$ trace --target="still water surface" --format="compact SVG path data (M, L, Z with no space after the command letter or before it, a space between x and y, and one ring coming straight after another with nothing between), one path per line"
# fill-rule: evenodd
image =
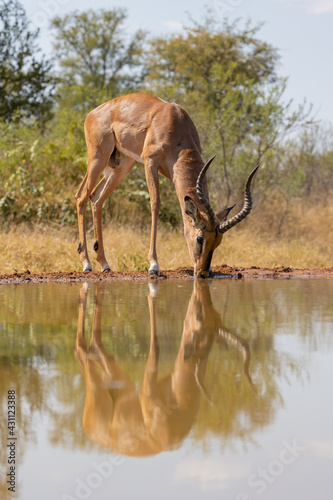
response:
M2 285L0 293L1 498L30 500L117 499L183 499L266 500L333 499L333 390L333 279L262 281L215 280L202 282L171 280L156 283L128 282L85 284ZM15 493L8 491L8 391L15 391Z

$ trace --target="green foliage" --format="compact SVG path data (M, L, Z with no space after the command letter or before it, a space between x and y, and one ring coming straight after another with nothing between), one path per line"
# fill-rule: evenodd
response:
M0 117L7 122L18 121L23 118L28 119L37 118L40 124L50 118L53 102L53 94L55 79L51 74L52 62L44 57L36 58L36 54L41 50L37 47L38 30L32 31L24 10L21 4L16 0L0 0Z
M285 80L277 76L275 67L278 59L277 51L266 43L257 39L259 27L252 27L249 23L241 30L237 24L219 24L209 15L204 22L186 28L184 34L174 35L169 38L157 38L152 41L151 50L147 58L147 73L145 84L166 99L174 100L186 108L197 126L204 150L217 155L217 159L211 168L210 173L212 199L220 199L223 194L227 205L234 192L239 193L243 188L246 177L255 165L269 160L277 144L290 132L306 124L310 110L306 110L304 104L297 111L291 112L291 103L284 104L282 100L286 84ZM267 186L271 178L270 173L266 176L262 170L260 177L262 186Z
M51 113L53 78L51 74L51 62L41 58L36 61L38 31L31 31L22 6L15 0L0 0L0 77L0 219L7 225L20 222L51 221L58 224L76 224L75 194L86 172L86 149L83 130L85 112L117 95L140 89L185 106L197 126L203 147L203 158L218 154L208 173L211 201L216 210L241 199L246 176L256 163L261 163L260 173L257 177L255 198L264 201L271 199L280 205L281 226L292 199L327 198L333 187L333 147L330 130L317 126L308 127L310 109L303 105L294 111L292 102L284 103L283 96L287 82L277 74L276 67L279 58L276 49L259 39L259 28L247 23L242 29L239 23L216 22L210 14L203 22L186 27L183 34L154 38L147 45L144 33L140 31L129 36L123 26L127 13L122 9L76 12L53 19L52 26L55 36L55 52L60 64L56 105L52 106L53 118L45 124ZM150 203L143 167L137 164L107 200L103 211L104 223L113 219L123 223L148 225L150 221ZM160 177L161 202L160 221L173 228L181 222L179 205L172 182ZM132 261L129 265L141 269L144 263ZM290 132L293 140L285 140Z
M284 196L288 202L293 198L297 197L313 201L328 202L330 198L330 193L333 188L333 154L332 127L326 127L317 123L305 130L297 137L284 143L277 151L271 162L272 166L280 175L276 181L275 185Z
M126 93L138 87L142 80L142 67L141 57L145 35L142 31L137 31L129 41L123 26L126 16L125 10L117 8L111 10L91 10L82 13L74 12L64 16L53 18L52 27L55 31L56 42L54 46L61 68L60 84L58 89L62 101L67 105L74 105L77 109L87 110L122 93Z
M83 124L76 115L66 110L58 115L46 127L42 136L37 126L27 126L15 127L4 124L0 125L0 130L3 134L0 146L0 210L3 220L9 222L36 221L57 221L61 223L76 223L76 208L73 194L76 190L80 179L86 167L86 153L82 128Z
M239 30L236 24L229 25L225 20L221 26L214 21L213 17L208 16L202 24L194 23L194 25L185 27L185 33L173 35L168 38L156 38L151 41L151 49L146 60L147 72L147 81L158 92L167 93L170 100L174 95L180 97L189 92L202 92L202 104L214 102L218 104L220 97L219 93L224 93L223 87L216 93L215 74L221 70L225 73L225 83L234 87L236 78L241 78L245 81L253 80L257 84L268 78L270 82L276 81L275 65L278 59L276 50L266 43L260 41L255 37L259 28L252 28L248 24L244 30Z

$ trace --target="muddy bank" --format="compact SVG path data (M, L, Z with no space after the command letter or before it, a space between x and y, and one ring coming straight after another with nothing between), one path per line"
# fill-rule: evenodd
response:
M38 283L45 282L77 282L86 281L93 282L100 281L129 280L168 279L186 278L193 279L193 269L181 267L175 270L161 270L159 276L148 276L147 271L133 271L119 272L111 271L103 273L97 272L84 273L80 272L61 272L39 273L31 273L28 269L24 272L16 272L12 274L0 274L0 284ZM333 267L329 268L309 269L299 269L286 267L270 268L261 268L253 266L251 268L235 267L230 267L226 265L213 267L213 277L218 278L241 279L288 279L296 277L312 277L333 276Z

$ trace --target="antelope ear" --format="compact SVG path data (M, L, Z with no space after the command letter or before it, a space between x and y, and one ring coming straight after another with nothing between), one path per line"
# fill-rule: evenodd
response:
M199 211L197 206L192 200L189 196L185 196L184 201L185 199L185 212L192 220L194 224L197 224Z
M217 217L220 222L222 222L226 220L230 212L235 206L234 204L233 206L232 206L228 208L223 209L222 211L217 214Z

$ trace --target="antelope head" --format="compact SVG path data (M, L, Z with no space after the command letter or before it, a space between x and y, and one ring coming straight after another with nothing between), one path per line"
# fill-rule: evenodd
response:
M216 214L213 210L203 190L203 183L204 177L208 168L215 157L214 155L203 167L198 177L196 184L196 192L203 208L200 212L198 205L189 196L185 196L185 213L188 217L188 223L185 224L185 235L194 267L194 276L197 278L207 278L210 274L211 262L214 251L220 244L222 240L223 234L247 217L250 212L252 207L251 188L251 182L259 166L258 164L248 177L245 187L243 208L234 216L228 220L227 219L229 213L234 206L227 208Z

